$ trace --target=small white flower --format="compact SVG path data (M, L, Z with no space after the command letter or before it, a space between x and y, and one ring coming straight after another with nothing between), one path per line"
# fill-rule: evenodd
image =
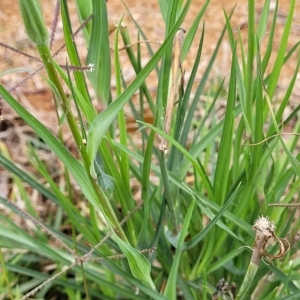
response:
M93 72L95 70L94 65L95 64L92 63L88 64L87 68L88 67L90 68L86 71L88 72Z
M252 230L257 230L261 232L266 235L269 235L270 233L274 233L276 227L273 222L269 220L269 217L266 217L262 216L257 219L259 220L256 220L252 228L254 229Z

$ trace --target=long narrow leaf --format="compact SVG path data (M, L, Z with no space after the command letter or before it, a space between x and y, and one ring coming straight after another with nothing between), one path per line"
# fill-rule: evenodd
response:
M189 6L190 0L187 3L174 27L166 39L163 44L153 57L144 68L137 76L128 88L113 102L102 112L96 117L91 125L90 129L88 133L87 150L89 156L91 161L93 162L97 151L101 141L107 130L112 122L126 103L134 93L142 84L149 74L153 69L161 58L165 52L165 51L171 42L178 28L187 12ZM94 169L94 165L92 162L90 171L93 178L96 178L96 174Z

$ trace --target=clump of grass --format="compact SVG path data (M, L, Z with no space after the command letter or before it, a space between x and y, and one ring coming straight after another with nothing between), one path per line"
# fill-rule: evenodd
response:
M295 7L295 0L291 1L275 62L270 69L270 58L277 28L278 2L272 15L269 1L265 1L257 22L255 18L255 2L248 0L248 44L244 45L239 31L236 37L230 22L231 14L224 13L224 26L200 82L195 81L202 53L206 31L202 18L209 5L209 0L205 2L189 28L180 29L192 1L160 1L161 12L164 19L166 32L164 40L155 53L142 29L131 15L138 32L137 43L131 43L128 30L119 23L114 33L114 49L111 55L106 6L106 1L76 0L79 18L83 21L79 29L72 28L67 0L59 1L68 60L64 66L58 64L51 50L58 17L58 5L55 13L52 31L49 38L38 0L20 0L19 4L28 36L38 50L40 58L34 60L41 62L47 73L46 81L53 93L58 121L57 137L48 130L43 121L36 118L16 100L11 92L0 86L0 96L35 133L28 146L28 161L33 172L23 170L12 160L5 144L1 143L0 164L10 172L12 185L17 187L24 208L20 209L15 203L17 197L12 192L9 199L0 196L0 201L7 211L0 215L0 258L2 269L0 284L1 297L13 299L39 298L98 299L207 299L211 296L222 298L286 299L299 296L297 249L299 241L293 240L299 227L296 211L280 211L269 204L291 204L299 182L299 158L296 152L299 135L295 134L286 142L283 138L284 129L293 122L294 133L298 132L299 120L294 121L300 106L296 107L286 118L284 112L289 103L299 68L300 60L298 55L293 76L281 100L275 96L281 70L289 59L298 52L299 44L287 49ZM254 236L252 225L260 214L269 215L276 225L278 234L288 239L278 239L273 232L273 223L267 222L270 226L269 236L261 238L261 249L258 234L251 261L255 264L255 275L248 281L249 268L244 246L252 245ZM231 65L229 77L218 81L208 81L226 32L231 48ZM42 142L47 151L52 152L61 163L63 183L59 185L35 146ZM137 75L129 85L125 82L119 56L119 37L124 41L128 59ZM41 195L56 207L49 217L40 220L37 210L31 202L33 191ZM126 104L130 106L140 132L141 147L137 147L126 129L126 118L124 108ZM82 66L74 38L79 30L83 30L88 51L86 67ZM183 83L183 70L179 67L196 42L197 53L187 82ZM276 257L268 242L271 237L279 243L281 260L258 267L261 256ZM154 69L158 82L157 92L153 97L146 80ZM76 150L72 151L65 146L63 124L67 126ZM141 42L147 42L147 51L152 59L143 67ZM143 111L144 104L150 107L153 119L152 124L145 122ZM134 197L131 183L134 179L141 195L137 202ZM31 224L29 229L14 221L17 216ZM97 99L106 107L99 113L94 103ZM135 93L139 98L140 109L130 100ZM200 108L205 111L201 119L195 119L195 113ZM115 75L116 93L112 94L111 79ZM263 38L268 40L265 52L260 49ZM223 109L219 103L221 96L227 102ZM200 41L195 38L197 30L201 31ZM290 241L292 249L284 255ZM215 112L222 109L221 116ZM258 221L253 227L258 230ZM10 50L9 45L0 44Z

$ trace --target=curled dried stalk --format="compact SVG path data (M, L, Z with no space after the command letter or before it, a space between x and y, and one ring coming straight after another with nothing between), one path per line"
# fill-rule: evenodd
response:
M169 134L171 126L173 109L178 92L179 88L179 84L182 72L181 63L181 56L182 48L184 37L185 30L182 28L180 28L175 35L173 43L173 52L171 69L172 71L172 81L169 99L168 100L166 109L165 114L164 125L164 129L165 133ZM168 148L167 142L163 137L160 144L157 148L165 154L167 154L167 146Z
M245 296L250 285L258 269L261 259L267 259L269 262L273 259L281 258L286 254L290 247L290 245L287 239L279 238L275 235L275 226L273 222L267 217L262 217L257 218L259 219L255 222L252 228L256 231L255 242L251 259L249 264L248 269L241 287L237 296L235 300L242 300ZM268 252L268 246L274 245L274 243L278 245L279 249L277 253L273 255Z

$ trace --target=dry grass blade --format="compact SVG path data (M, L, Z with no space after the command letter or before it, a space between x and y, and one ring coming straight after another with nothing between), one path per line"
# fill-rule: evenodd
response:
M184 37L185 30L181 27L177 32L174 38L173 47L173 53L171 69L172 69L172 81L169 99L168 100L165 115L164 126L164 130L168 135L170 132L170 128L171 128L173 108L175 103L175 100L178 94L179 84L182 72L181 65L181 54ZM167 142L163 137L159 146L159 150L167 154Z

